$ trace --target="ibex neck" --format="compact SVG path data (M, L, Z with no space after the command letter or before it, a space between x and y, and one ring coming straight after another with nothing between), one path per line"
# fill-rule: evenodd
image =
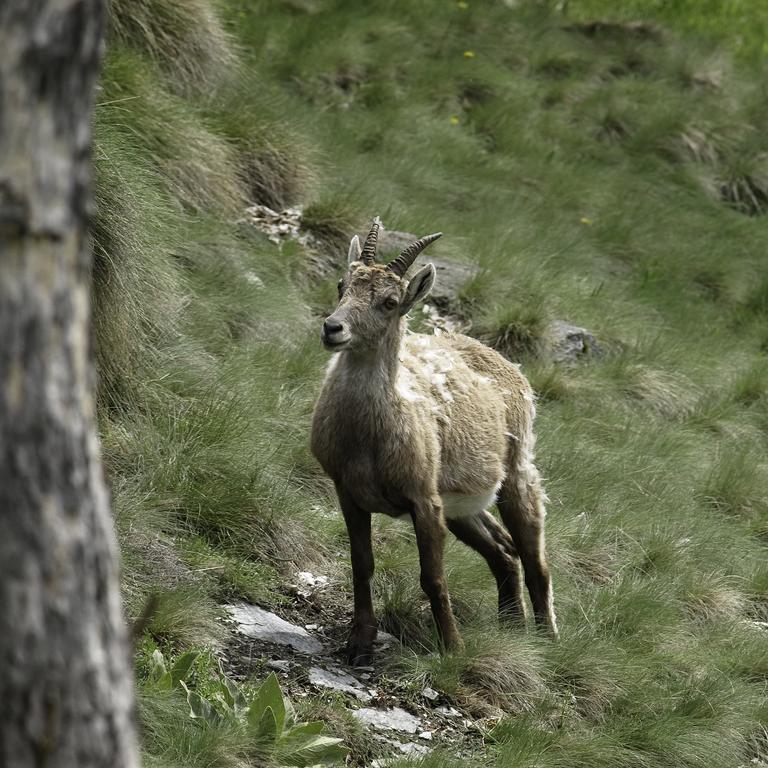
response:
M397 333L391 333L387 335L376 349L365 353L352 350L342 353L338 366L346 372L350 378L355 380L354 387L356 391L369 397L390 397L394 391L399 363L399 350L403 332L401 328Z

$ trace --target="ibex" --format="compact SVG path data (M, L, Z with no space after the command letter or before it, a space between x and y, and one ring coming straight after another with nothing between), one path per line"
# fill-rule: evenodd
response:
M427 235L408 246L389 264L376 263L376 249L380 222L377 216L362 248L356 235L350 242L347 272L338 284L339 306L323 323L320 339L333 355L313 415L311 446L314 454L335 485L350 539L354 594L354 618L347 648L348 661L355 666L369 664L377 631L371 589L374 566L371 536L371 514L377 511L394 517L409 516L414 526L420 560L421 586L429 599L442 649L450 650L461 646L444 574L443 553L445 527L485 558L497 582L500 617L515 619L524 617L520 575L521 561L537 625L558 636L544 543L545 496L533 461L535 408L532 388L517 366L479 342L460 334L427 335L408 332L406 314L429 294L435 279L435 267L429 263L407 281L406 273L420 252L442 234ZM496 502L504 526L487 510Z

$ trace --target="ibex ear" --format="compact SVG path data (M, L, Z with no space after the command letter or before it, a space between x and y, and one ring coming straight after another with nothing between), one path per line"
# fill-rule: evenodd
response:
M348 253L348 263L352 263L354 261L359 260L362 254L362 251L358 235L355 235L350 242Z
M401 304L400 311L400 315L404 315L419 301L423 300L430 292L434 284L436 273L435 267L431 264L428 264L419 271L411 280L407 286L405 296Z

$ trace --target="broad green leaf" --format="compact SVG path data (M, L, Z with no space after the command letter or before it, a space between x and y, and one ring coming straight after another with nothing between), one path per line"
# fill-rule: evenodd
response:
M303 738L288 738L282 741L279 746L279 751L283 762L298 768L305 768L316 765L326 765L344 761L349 751L338 738L327 736L316 735ZM315 722L307 725L316 726Z
M293 727L286 733L284 737L286 740L293 739L299 739L320 734L324 730L325 724L321 721L314 721L312 722L302 723Z
M183 680L179 683L186 693L188 703L190 707L190 717L203 720L210 725L218 725L220 721L220 717L216 711L207 700L194 691L191 691L187 686Z
M264 713L269 706L272 710L277 727L277 732L281 733L285 724L286 711L281 689L276 675L272 672L260 687L255 698L248 709L248 722L252 728L259 724Z
M265 707L258 697L253 699L248 708L247 715L246 717L249 728L256 730L258 727L259 722L264 712Z
M289 730L296 724L296 712L291 702L287 697L283 696L283 701L285 709L285 716L282 730L285 731Z
M178 686L181 681L186 679L195 661L200 654L197 652L187 652L178 657L170 671L171 685L174 687Z
M217 682L217 687L218 695L228 709L234 711L234 697L229 687L224 679L220 678Z
M172 677L170 672L166 672L158 679L155 684L158 689L163 690L170 690L174 687Z
M224 671L222 662L219 658L218 663L218 675L219 673L218 686L222 697L225 703L230 709L234 710L235 706L235 698L232 688L236 688L231 680L228 679Z
M235 686L235 691L233 694L235 705L235 710L238 712L242 712L248 709L248 701L240 689Z
M265 710L259 722L255 735L256 739L268 741L274 743L277 739L279 731L277 722L274 711L270 705Z
M228 707L236 713L238 713L248 707L248 701L242 693L237 685L224 671L221 660L219 660L219 687L223 697Z

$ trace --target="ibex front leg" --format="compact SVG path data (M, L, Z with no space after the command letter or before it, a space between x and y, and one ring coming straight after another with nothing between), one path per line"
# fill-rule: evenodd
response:
M439 500L431 500L415 503L412 515L420 557L421 587L429 598L441 645L446 650L454 650L461 647L462 643L453 614L443 564L443 555L445 528L442 518L442 509Z
M354 604L354 614L352 627L347 646L347 662L354 666L364 666L370 664L372 657L373 645L377 632L371 589L371 581L374 571L374 561L371 540L371 515L356 504L342 489L337 487L339 497L350 540L351 562L353 574Z

